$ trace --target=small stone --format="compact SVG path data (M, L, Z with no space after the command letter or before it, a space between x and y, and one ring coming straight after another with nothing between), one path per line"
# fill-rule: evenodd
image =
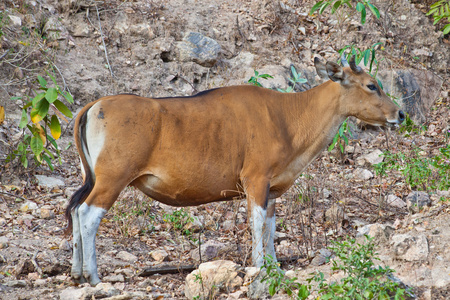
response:
M5 236L0 236L0 249L3 249L8 247L9 245L9 239Z
M138 257L126 251L121 251L115 256L119 259L124 260L122 261L132 262L136 262L138 259Z
M353 178L358 181L365 181L370 179L374 177L373 173L366 169L358 168L353 173Z
M188 32L180 43L178 43L178 48L180 60L185 62L190 61L196 62L196 63L205 67L211 67L217 62L221 48L217 41L201 34L196 32Z
M33 285L36 286L42 286L47 285L47 279L38 279L34 281Z
M360 163L361 160L363 165L366 162L372 165L380 163L384 160L383 152L381 150L377 149L367 154L362 156L357 159L357 163L361 165L361 161Z
M19 210L23 212L33 211L37 209L37 207L38 207L36 203L31 201L28 201L21 205L21 206Z
M408 234L398 234L393 236L392 237L392 242L395 258L402 259L408 261L425 261L428 257L429 252L428 241L425 235L421 234L421 235L415 237Z
M65 185L64 181L58 178L41 175L35 175L36 179L38 180L38 184L45 187L52 188L56 187L63 186Z
M431 199L428 193L420 191L414 191L409 194L406 198L406 203L409 211L413 213L417 213L421 210L420 209L426 206L430 206L431 204Z
M13 27L19 27L19 29L22 25L22 19L20 17L12 15L7 16L9 17L10 25Z
M110 275L103 277L102 281L107 282L115 283L118 282L124 282L125 280L123 275L121 274L112 274L114 275Z
M298 30L301 34L302 32L302 35L306 35L306 31L305 27L302 27L302 26L298 28Z
M387 199L386 200L387 204L395 207L402 208L407 206L407 204L400 198L394 195L388 195Z
M39 273L35 272L31 272L33 273L28 273L27 278L29 279L27 280L35 281L39 279L40 277Z
M27 284L25 280L10 280L12 281L8 281L4 283L3 284L7 286L16 288L25 287L27 286Z
M169 256L169 254L164 250L155 250L150 252L150 255L155 261L160 262L167 261Z
M59 247L60 250L69 251L72 249L69 243L66 239L64 239L60 242Z
M386 243L388 242L390 237L394 231L394 228L388 225L380 224L376 223L374 224L369 224L358 228L357 234L356 236L358 240L363 240L363 242L366 241L365 237L363 236L367 235L370 237L374 238L374 242L377 244Z
M55 217L55 215L52 208L46 207L42 207L40 210L40 218L43 219L51 219Z

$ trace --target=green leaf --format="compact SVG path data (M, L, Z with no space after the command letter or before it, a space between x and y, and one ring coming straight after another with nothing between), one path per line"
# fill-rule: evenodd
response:
M442 29L444 35L449 34L450 32L450 24L446 24L443 29L443 31Z
M37 103L45 97L45 93L41 93L37 94L33 99L32 102L31 102L33 106L36 106Z
M37 123L40 121L47 115L49 107L49 103L44 99L41 99L31 111L30 114L31 119L33 123Z
M365 24L366 20L366 10L364 5L362 6L361 17L361 23L364 24Z
M22 110L22 114L19 125L19 128L25 128L28 122L28 116L26 110Z
M380 14L378 8L373 5L374 4L368 3L368 6L371 11L376 17L378 19L380 18Z
M38 81L40 84L42 88L46 88L47 82L43 77L39 76L38 77Z
M364 65L367 66L369 62L371 52L368 48L364 53Z
M41 161L39 157L43 150L44 149L43 142L39 135L36 135L31 138L30 145L31 149L39 161Z
M52 103L57 100L58 94L56 89L52 87L50 88L48 88L47 93L46 91L45 97L49 103Z
M319 13L320 14L322 14L325 9L331 4L327 2L320 8Z
M58 100L56 100L53 104L61 113L70 118L74 117L73 116L72 113L69 109L65 104Z
M54 115L51 117L51 121L49 126L52 137L56 140L61 136L61 128L59 120L56 115Z
M357 11L361 13L363 8L364 8L364 4L360 2L358 2L356 8Z
M48 165L52 172L54 169L53 165L50 158L51 157L46 156L48 155L43 155L42 159L46 161Z
M331 13L334 14L341 5L341 2L343 1L336 1L333 6L332 9Z
M65 91L62 94L69 103L72 104L74 103L73 97L69 92Z
M319 9L324 1L320 1L316 3L311 9L309 13L311 15L317 10Z

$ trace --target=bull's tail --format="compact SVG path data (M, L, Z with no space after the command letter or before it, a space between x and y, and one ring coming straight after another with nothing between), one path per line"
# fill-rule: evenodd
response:
M74 128L74 135L75 141L81 161L84 172L84 182L82 186L74 193L70 199L65 211L65 216L68 222L64 232L69 235L72 231L72 212L77 206L82 204L86 199L89 195L94 187L95 181L91 168L87 161L87 157L89 157L89 151L87 147L86 138L86 133L87 113L89 109L95 102L92 102L84 107L80 112L76 120Z

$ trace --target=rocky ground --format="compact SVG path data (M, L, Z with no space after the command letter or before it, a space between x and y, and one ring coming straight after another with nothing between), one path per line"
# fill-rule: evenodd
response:
M251 239L247 226L246 201L212 204L179 210L155 202L133 189L127 188L102 222L97 238L99 272L104 283L94 288L87 285L75 285L70 279L71 237L64 235L65 220L63 214L67 200L81 184L81 177L72 137L73 123L69 123L60 141L61 161L52 172L45 165L22 168L18 161L7 161L6 157L15 148L22 133L18 128L23 100L9 99L26 95L34 96L37 75L55 74L59 85L73 94L75 102L70 108L75 113L85 104L102 96L119 93L132 93L154 97L188 95L209 88L246 83L255 70L273 75L274 79L260 82L267 88L287 88L292 64L309 82L295 86L297 92L320 83L313 70L313 56L336 60L338 48L354 43L361 49L382 41L377 51L384 86L423 128L416 126L407 127L407 131L381 130L355 122L354 134L343 155L336 149L330 152L324 151L290 191L277 200L277 226L276 251L288 276L303 280L313 271L321 271L329 278L339 278L342 274L331 272L324 248L337 238L365 234L375 237L380 263L396 270L395 276L420 299L448 299L450 292L449 192L430 189L425 193L415 193L418 188L409 186L402 175L393 171L377 177L373 165L380 162L379 154L385 151L409 153L414 147L420 147L420 156L425 158L437 155L438 149L448 145L450 112L448 77L450 62L448 37L443 37L426 16L427 7L424 1L373 1L380 9L381 17L378 21L369 14L367 23L362 26L356 14L340 24L334 15L307 16L315 1L205 1L201 0L147 1L7 1L0 3L0 15L12 16L7 23L0 21L0 55L9 51L0 61L0 105L6 109L6 119L0 126L0 299L169 299L192 298L199 287L191 270L160 275L170 266L180 267L199 264L198 239L202 241L200 260L212 262L201 267L202 277L207 278L208 270L223 275L213 297L223 299L247 298L249 285L256 273L250 266ZM200 42L204 51L199 54L191 50L194 43ZM142 272L150 267L159 269L159 274L149 275ZM413 203L421 200L419 210ZM289 298L282 294L275 297Z

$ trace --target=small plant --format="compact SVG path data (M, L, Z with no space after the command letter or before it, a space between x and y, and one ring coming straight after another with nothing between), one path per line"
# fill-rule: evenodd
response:
M194 220L184 208L182 208L178 210L174 210L172 213L168 213L164 214L163 219L165 222L170 223L175 230L181 231L183 235L190 236L192 233L187 229L183 229L185 225Z
M433 15L434 21L433 25L434 25L441 21L446 19L447 20L447 24L445 24L442 30L444 35L450 33L450 0L440 0L431 5L427 15Z
M312 7L310 11L310 15L317 11L321 14L329 7L331 7L331 12L332 14L336 13L339 9L345 5L349 8L353 9L351 0L330 0L328 1L319 1ZM380 18L380 13L376 6L370 3L370 0L364 0L362 1L357 1L356 7L356 11L358 11L361 15L361 23L365 25L367 12L366 8L368 8L376 18Z
M389 278L394 271L388 267L375 266L372 260L380 260L375 252L375 246L373 239L366 235L367 243L363 244L356 243L355 239L340 242L336 241L332 242L334 246L329 247L340 260L333 260L332 271L343 271L346 276L339 281L341 282L326 283L324 277L323 273L312 273L313 276L307 279L310 284L314 281L318 283L318 292L321 299L392 299L391 296L394 295L394 299L404 299L405 289L400 288L398 283L393 281Z
M258 81L258 79L266 79L273 78L274 77L268 74L259 74L259 72L255 70L254 71L254 76L251 77L248 81L248 83L250 83L255 86L262 87L262 86Z
M348 145L349 141L347 135L347 134L351 137L353 136L352 135L348 121L348 117L341 125L339 129L337 134L334 137L332 142L328 148L328 151L332 151L335 147L337 145L339 145L342 154L343 152L344 154L345 145Z
M348 60L351 56L355 56L355 61L357 65L363 60L364 65L369 68L369 74L375 78L378 72L379 66L379 62L376 58L376 48L382 44L381 42L377 42L370 47L364 50L353 45L347 45L338 51L341 57L344 52L350 48L350 52L346 55Z
M282 291L292 297L296 291L296 299L306 299L310 294L307 286L303 285L298 282L296 277L292 278L286 278L285 273L281 268L280 270L279 264L269 255L265 257L265 264L260 268L266 271L266 275L261 279L261 282L267 282L269 285L269 293L271 296L275 295L278 291Z
M419 136L422 132L426 131L426 127L422 125L418 125L410 118L409 114L406 113L405 121L402 123L398 131L398 132L403 133L404 133L406 137L412 136L411 135L412 133L419 134Z
M307 82L307 79L303 78L301 78L299 72L298 74L294 66L291 66L292 78L289 78L289 80L292 84L292 86L290 86L286 89L282 89L278 88L278 91L285 93L289 93L293 91L297 83L303 83Z
M450 144L445 147L439 149L440 154L431 158L422 157L419 153L422 150L418 148L412 150L408 153L392 153L389 151L384 152L384 161L378 164L375 164L374 167L376 174L381 176L386 175L386 172L390 170L395 170L400 172L403 176L407 184L412 188L419 190L427 190L431 189L448 190L450 186Z
M11 100L16 100L21 99L24 103L22 110L22 115L19 126L23 131L22 141L18 143L17 149L7 156L7 161L11 161L17 158L26 169L28 166L28 158L31 154L39 166L44 160L52 171L54 168L52 162L56 156L60 161L60 151L56 142L61 136L61 126L60 119L68 122L65 117L72 118L72 113L60 99L63 99L72 105L73 101L71 94L60 89L53 75L48 74L54 84L54 87L47 87L47 81L39 75L37 79L40 86L41 93L38 93L32 100L28 96L20 97L12 97Z

